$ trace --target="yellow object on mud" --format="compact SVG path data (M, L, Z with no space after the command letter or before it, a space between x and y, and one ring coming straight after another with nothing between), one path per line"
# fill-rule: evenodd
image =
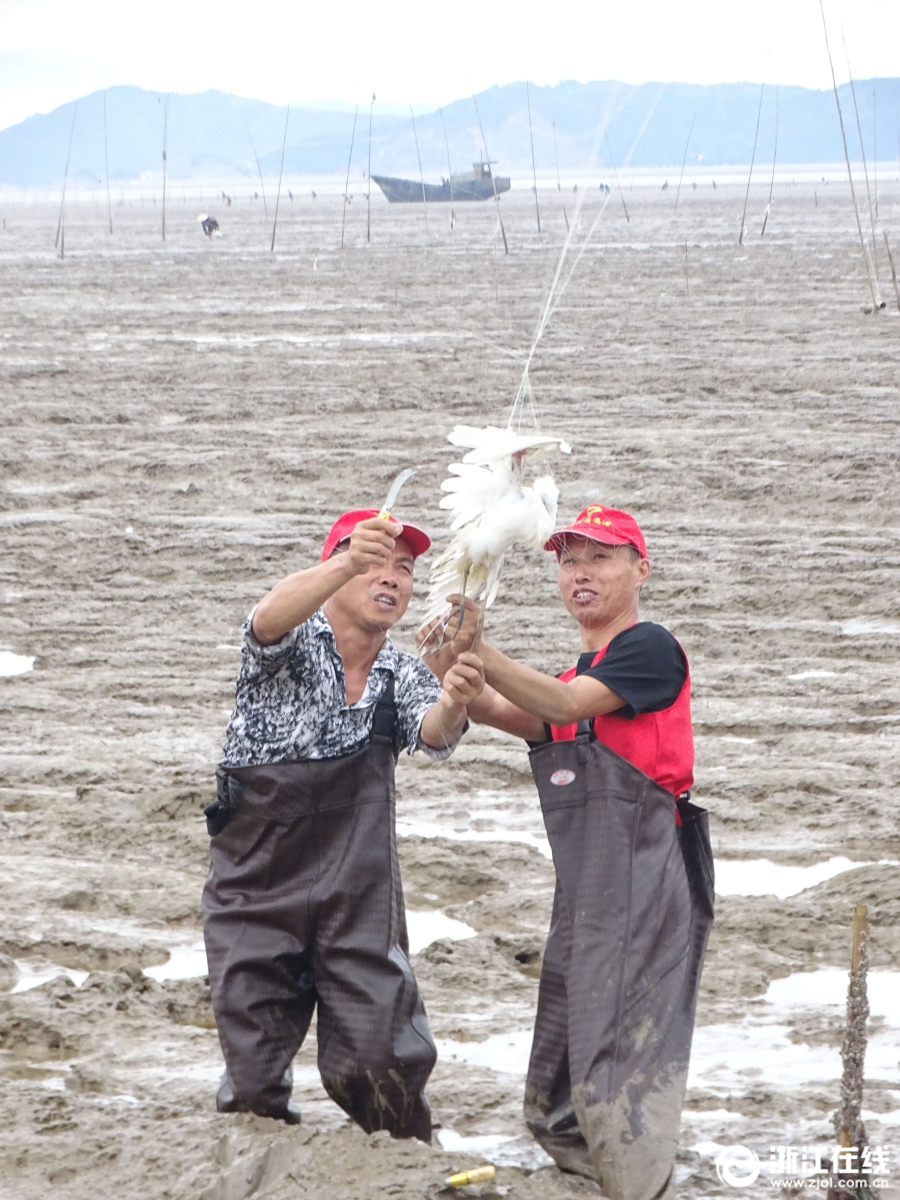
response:
M470 1170L456 1173L449 1177L446 1182L448 1186L457 1187L486 1182L493 1180L497 1174L494 1165L486 1165Z

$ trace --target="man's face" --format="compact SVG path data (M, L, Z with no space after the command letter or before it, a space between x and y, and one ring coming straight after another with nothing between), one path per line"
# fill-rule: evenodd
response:
M353 623L368 631L380 630L386 632L404 615L413 593L414 556L408 542L401 536L395 540L391 561L388 565L370 569L366 574L356 576L340 588L332 597L329 603L337 611ZM346 553L346 544L342 544L334 553Z
M575 536L568 536L559 559L558 583L567 610L583 627L605 624L631 611L638 598L640 587L650 573L650 563L629 546L612 546Z

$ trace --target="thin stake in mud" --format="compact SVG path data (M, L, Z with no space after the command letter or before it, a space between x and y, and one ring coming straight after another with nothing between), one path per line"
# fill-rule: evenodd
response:
M604 138L605 138L616 183L620 196L627 222L630 224L630 218L624 198L624 194L620 184L615 162L607 134L604 130Z
M764 82L761 86L755 134L747 185L741 221L741 226L738 245L743 246L743 239L746 228L746 215L748 203L757 146L764 90Z
M448 164L448 179L450 195L450 223L451 231L455 226L455 215L453 203L453 178L451 161L449 143L442 109L439 105L438 109L442 125Z
M305 311L309 310L312 292L317 272L317 266L318 252L316 251L315 253L310 284Z
M533 173L533 190L535 201L537 228L539 234L541 231L540 216L537 191L536 172L536 168L533 135L532 118L530 104L530 92L529 83L526 79L526 93L529 123L529 127Z
M823 0L819 0L827 54L832 77L833 88L838 114L844 152L860 243L866 269L868 283L872 300L873 312L878 311L880 306L876 296L876 292L868 250L862 227L851 168L844 124L828 37Z
M290 108L288 104L286 114L283 138L279 176L273 225L270 252L274 252L281 188L283 173L283 167L285 154Z
M106 185L108 204L109 228L110 235L113 235L113 222L111 208L111 202L109 178L108 157L107 122L106 105L106 91L104 88L103 97L104 140L104 150L106 177Z
M64 178L58 223L55 241L55 246L58 248L60 240L60 236L64 221L64 210L66 194L67 180L69 169L76 116L77 115L78 101L76 99L71 124L66 163L64 173Z
M169 94L167 94L164 106L164 125L162 157L163 165L162 194L162 221L161 225L162 241L165 242L166 238L165 226L166 208L166 189L167 167L167 132L168 114Z
M373 112L376 96L373 91L370 107L370 115L368 137L367 184L367 244L371 240L370 236L371 232L371 162L372 128Z
M554 145L557 173L557 181L558 191L561 196L561 186L559 162L557 142L555 120L553 126ZM565 201L562 199L562 207L566 229L568 233L569 228L569 224L565 206ZM898 149L900 149L900 143L898 143Z
M500 199L496 189L496 183L487 146L476 95L473 89L473 99L480 130L482 142L485 152L485 156L491 175L492 187L497 210L499 225L503 241L505 252L508 256L509 250L505 230L503 223L500 207Z
M883 230L883 235L888 256L898 309L898 315L900 315L900 286L898 286L898 280L892 253L889 242L887 232Z
M260 162L252 136L248 127L248 136L250 140L258 170L259 177L262 196L264 204L264 213L267 222L267 205L263 180Z
M349 177L352 161L352 157L358 113L358 102L355 109L348 160L345 184L344 200L342 216L341 241L341 248L344 249L345 223L349 192Z
M867 905L857 904L853 910L850 975L847 998L847 1019L841 1047L841 1056L843 1067L841 1083L841 1104L834 1114L834 1127L838 1146L856 1148L859 1158L868 1142L861 1115L864 1085L864 1065L867 1042L866 1024L869 1013L867 989L869 923ZM854 1193L871 1197L871 1191L864 1187L854 1188ZM843 1195L843 1189L837 1187L836 1194ZM853 1182L863 1183L861 1178Z
M879 199L877 179L877 99L876 90L873 86L873 174L874 196L874 210L876 221L879 214Z
M689 298L691 293L690 286L690 282L688 260L688 244L685 240L684 247L684 267L686 283L686 290Z
M842 26L842 35L853 102L865 180L872 241L872 262L877 291L878 289L878 272L875 221L873 208L872 195L870 187L864 143L854 81L849 62L849 56L844 31ZM883 303L880 307L884 307Z
M775 138L773 156L772 172L770 182L770 191L760 236L763 237L766 231L767 222L770 214L773 196L776 165L777 158L778 136L779 126L778 122L779 110L779 94L778 85L776 85L776 108L775 131Z
M682 183L690 141L696 117L696 109L695 109L688 135L686 143L676 196L675 207L675 214L677 211Z
M419 146L413 108L412 104L410 104L410 110L419 167L423 206L425 221L426 237L429 233L426 196L422 163Z

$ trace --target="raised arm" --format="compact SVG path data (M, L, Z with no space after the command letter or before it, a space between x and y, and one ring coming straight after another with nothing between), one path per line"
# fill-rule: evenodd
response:
M557 726L564 726L618 710L626 704L622 698L599 680L586 676L578 677L566 683L525 666L508 657L494 647L482 642L477 651L483 664L487 683L506 700L545 722ZM459 661L466 661L470 655L462 654Z
M329 598L354 576L364 574L373 566L381 566L390 562L395 539L402 532L402 525L374 517L358 523L349 538L349 550L334 555L326 561L282 579L262 600L254 613L252 627L254 636L261 645L271 645L279 641L291 630L307 621Z

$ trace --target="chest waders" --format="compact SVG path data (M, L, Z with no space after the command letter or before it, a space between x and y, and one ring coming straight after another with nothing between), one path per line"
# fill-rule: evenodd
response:
M227 820L211 840L211 865L202 904L213 1007L227 1069L217 1100L219 1111L252 1111L262 1115L285 1117L291 1090L291 1064L306 1035L317 1007L318 1068L328 1095L367 1132L385 1129L395 1136L431 1140L430 1113L423 1089L437 1056L410 960L396 845L394 795L396 715L392 682L375 711L372 736L363 749L337 758L278 763L228 770L226 796L208 811L213 829L224 810Z
M702 964L713 917L713 865L706 812L682 798L677 803L682 825L676 825L672 795L599 741L584 722L574 740L541 744L529 754L558 878L551 923L543 964L534 1038L526 1087L525 1116L531 1132L561 1168L594 1178L610 1200L651 1200L674 1197L674 1166Z

